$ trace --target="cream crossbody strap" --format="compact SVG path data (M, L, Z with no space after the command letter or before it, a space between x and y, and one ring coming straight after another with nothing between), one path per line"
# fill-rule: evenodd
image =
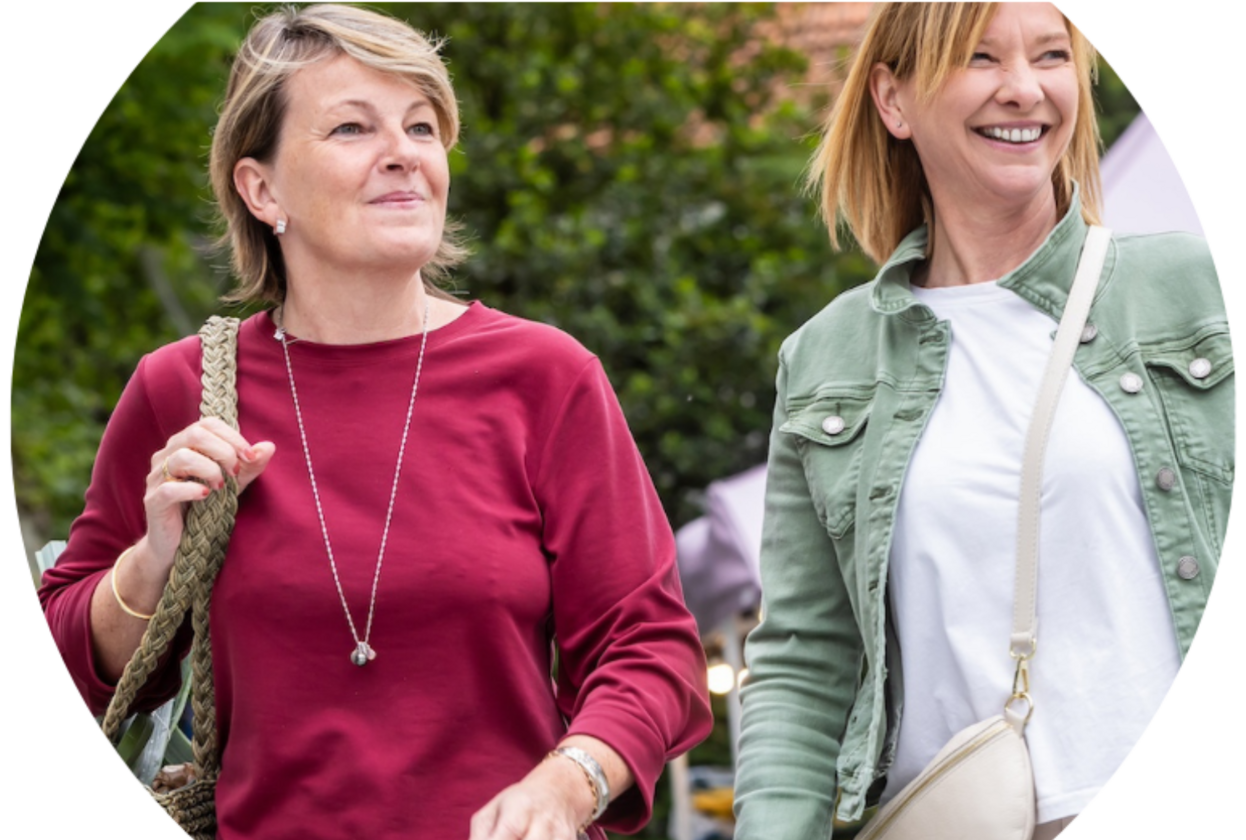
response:
M1014 695L1028 691L1028 673L1024 663L1033 655L1036 644L1036 595L1043 466L1047 441L1057 405L1094 297L1111 238L1111 230L1093 225L1086 236L1076 274L1058 328L1027 433L1021 479L1013 624L1009 651L1018 662L1018 674L1014 686Z

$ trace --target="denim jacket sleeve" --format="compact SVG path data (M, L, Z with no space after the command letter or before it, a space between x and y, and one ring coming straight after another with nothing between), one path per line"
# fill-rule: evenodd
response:
M832 541L813 503L796 436L781 430L787 421L786 366L781 351L774 423L770 445L761 559L763 598L762 621L748 638L745 652L750 674L742 691L743 711L735 795L737 840L829 837L836 794L836 763L856 685L863 645Z

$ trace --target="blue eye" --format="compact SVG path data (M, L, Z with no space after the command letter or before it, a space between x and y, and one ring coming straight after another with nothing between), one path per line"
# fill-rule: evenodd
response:
M436 131L433 125L427 122L420 122L411 126L408 130L416 136L425 137L436 137Z
M357 123L347 123L336 127L332 130L331 134L346 135L356 135L362 133L363 129L361 125Z

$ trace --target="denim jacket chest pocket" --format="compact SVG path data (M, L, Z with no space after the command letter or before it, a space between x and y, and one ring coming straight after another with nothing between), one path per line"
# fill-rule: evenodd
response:
M861 470L864 433L874 396L866 391L820 391L810 398L789 400L788 420L779 429L795 437L814 507L831 537L837 540L844 538L855 522L857 495Z
M1180 466L1227 485L1231 484L1234 476L1234 369L1227 324L1202 329L1188 339L1142 347L1143 359L1160 397L1170 439Z
M1221 552L1228 519L1230 494L1234 476L1234 368L1227 325L1222 324L1198 331L1189 339L1141 347L1149 376L1159 396L1167 432L1189 498L1216 555Z

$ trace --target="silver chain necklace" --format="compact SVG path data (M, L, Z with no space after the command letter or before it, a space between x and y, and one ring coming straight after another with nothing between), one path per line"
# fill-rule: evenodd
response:
M398 487L402 464L422 369L429 328L430 301L426 297L424 309L423 328L418 360L395 470L371 591L367 620L364 635L360 637L347 602L337 569L315 476L296 387L284 326L279 325L273 336L282 346L304 454L322 533L334 580L355 645L350 657L352 664L362 666L375 659L376 653L369 643L381 570Z

